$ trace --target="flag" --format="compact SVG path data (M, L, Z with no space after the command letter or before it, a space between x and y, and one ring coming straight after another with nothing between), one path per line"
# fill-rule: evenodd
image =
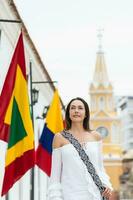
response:
M49 177L50 175L51 170L52 146L53 139L55 135L55 134L63 130L63 121L61 111L60 99L59 98L58 91L56 90L51 104L47 113L46 120L46 122L43 129L41 137L39 141L39 145L36 152L36 163L40 169L42 169Z
M34 166L35 161L34 156L34 144L33 129L32 122L30 114L28 94L28 90L26 78L26 70L24 52L23 38L21 33L18 40L12 59L11 63L8 70L2 91L0 98L0 139L8 142L6 155L5 160L5 170L2 189L2 196L7 193L9 189L13 186L14 183L18 180L25 174L27 170Z

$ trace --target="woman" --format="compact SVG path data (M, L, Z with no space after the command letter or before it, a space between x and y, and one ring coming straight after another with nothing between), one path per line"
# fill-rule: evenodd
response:
M65 117L66 123L66 131L74 136L82 146L96 170L97 173L106 189L101 195L99 190L88 171L87 172L87 168L81 159L73 145L65 138L63 137L61 133L56 134L53 141L52 167L51 175L50 180L48 192L48 200L101 200L103 196L109 199L111 195L112 187L109 178L104 169L101 150L102 150L102 139L99 133L95 131L90 130L89 124L90 116L88 104L81 98L78 97L71 100L68 105L66 109L66 113Z

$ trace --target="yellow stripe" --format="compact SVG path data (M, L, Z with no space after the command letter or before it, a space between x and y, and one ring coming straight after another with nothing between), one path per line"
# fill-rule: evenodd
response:
M8 106L5 117L4 122L5 123L9 125L10 125L11 121L12 108L13 102L14 92L13 92Z
M17 68L17 77L16 79L14 92L15 98L18 106L25 129L28 135L33 138L33 129L32 122L30 114L29 103L28 90L27 83L24 77L23 76L23 75L19 66Z
M50 107L47 114L46 119L47 126L53 133L57 133L63 130L63 122L61 110L60 100L57 89L54 94L54 96Z
M33 141L32 139L27 136L28 137L26 137L22 140L20 141L15 145L11 148L7 150L6 157L5 167L6 166L7 166L14 161L17 157L21 157L24 153L25 152L34 148Z
M17 102L18 107L21 115L21 117L23 121L24 127L26 131L27 135L24 139L20 141L15 145L11 148L7 150L6 161L6 166L8 165L16 159L16 158L21 156L25 152L29 150L34 148L34 144L33 143L34 139L33 128L30 114L29 109L28 92L27 84L25 79L24 78L20 68L18 64L17 69L17 71L14 90L14 95Z

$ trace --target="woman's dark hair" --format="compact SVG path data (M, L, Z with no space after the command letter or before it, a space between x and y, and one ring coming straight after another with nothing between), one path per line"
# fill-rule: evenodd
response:
M79 100L80 101L84 104L85 110L85 117L83 122L83 126L85 130L90 131L89 121L90 119L90 114L89 107L86 101L83 99L79 97L75 97L77 98L73 98L68 104L66 110L65 116L66 130L69 130L71 127L71 120L69 114L70 107L71 103L75 100Z

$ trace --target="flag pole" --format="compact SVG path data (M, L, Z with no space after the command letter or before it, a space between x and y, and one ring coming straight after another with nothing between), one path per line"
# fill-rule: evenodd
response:
M30 92L31 96L30 94L31 102L31 114L33 125L33 129L34 127L34 119L33 106L33 102L32 89L33 91L32 82L32 63L30 60Z
M8 194L7 192L5 199L8 200L9 200L8 195Z
M31 104L31 114L33 126L33 130L34 128L34 117L33 106L33 102L32 89L33 91L32 84L32 63L30 60L30 93L31 101L30 106ZM30 199L33 200L34 200L34 168L32 168L31 173L31 190Z
M31 114L33 125L33 129L34 127L34 111L33 107L34 105L32 93L33 89L33 84L44 84L57 83L57 81L33 81L32 78L32 63L30 60L30 91L31 107ZM35 192L34 193L35 189L35 176L34 178L35 174L34 168L32 168L31 175L31 191L30 200L34 200ZM40 200L40 194L39 194L38 193L39 200ZM40 193L40 190L39 192Z

